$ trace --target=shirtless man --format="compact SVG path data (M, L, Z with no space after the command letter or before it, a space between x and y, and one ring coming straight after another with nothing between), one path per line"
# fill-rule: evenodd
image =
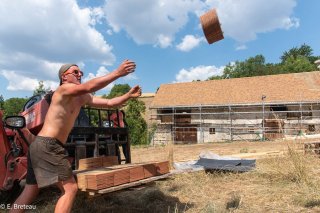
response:
M141 88L138 86L133 87L129 92L121 96L111 99L105 99L92 96L91 93L100 90L116 79L134 72L136 66L133 61L125 60L116 70L104 76L93 79L85 83L81 84L81 78L83 74L77 65L73 64L66 64L61 67L59 71L60 85L54 93L42 128L35 140L30 146L28 156L28 168L26 180L26 185L24 190L12 206L19 205L29 205L36 197L40 188L55 184L61 189L63 195L59 198L54 211L58 213L70 212L78 189L77 184L72 174L72 170L63 146L66 142L69 134L72 128L82 106L87 105L94 107L105 108L113 107L121 105L131 98L135 98L141 96ZM17 209L11 209L11 212L23 212L23 210Z

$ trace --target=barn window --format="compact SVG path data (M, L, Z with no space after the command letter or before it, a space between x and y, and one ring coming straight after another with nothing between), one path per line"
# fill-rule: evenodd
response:
M209 128L209 134L215 134L215 128Z
M162 110L158 110L158 114L160 114L159 116L161 120L161 123L171 123L172 121L173 110L171 109L160 109Z
M308 128L309 132L315 132L315 125L308 125Z
M270 106L270 111L288 111L287 106L283 105L278 105L274 106Z

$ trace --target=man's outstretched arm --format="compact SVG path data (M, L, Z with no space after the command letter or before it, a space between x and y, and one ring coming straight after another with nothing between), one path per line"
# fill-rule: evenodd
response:
M76 96L85 94L95 92L103 88L112 82L120 77L122 77L134 72L136 66L134 62L129 60L124 60L121 64L117 69L110 73L106 75L99 77L93 79L85 83L77 85L63 85L61 86L62 92L63 94Z
M88 103L87 104L92 107L103 108L110 108L119 106L123 104L131 98L136 98L140 96L141 96L141 89L138 85L134 87L133 87L129 92L121 96L110 99L106 99L97 97L92 97Z

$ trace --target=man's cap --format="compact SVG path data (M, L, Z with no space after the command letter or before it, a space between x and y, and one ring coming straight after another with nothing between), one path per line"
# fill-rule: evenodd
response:
M65 73L69 68L73 66L78 66L75 64L64 64L64 66L63 64L59 70L59 73L58 73L60 81L61 84L62 78L63 73Z

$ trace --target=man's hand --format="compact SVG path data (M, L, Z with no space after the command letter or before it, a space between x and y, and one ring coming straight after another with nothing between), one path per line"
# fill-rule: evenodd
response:
M141 96L141 91L142 93L140 86L136 85L135 87L131 88L131 89L128 93L130 98L136 98L140 96Z
M120 77L125 76L135 71L136 66L135 62L131 61L127 59L128 60L123 61L119 67L117 68L116 72Z

